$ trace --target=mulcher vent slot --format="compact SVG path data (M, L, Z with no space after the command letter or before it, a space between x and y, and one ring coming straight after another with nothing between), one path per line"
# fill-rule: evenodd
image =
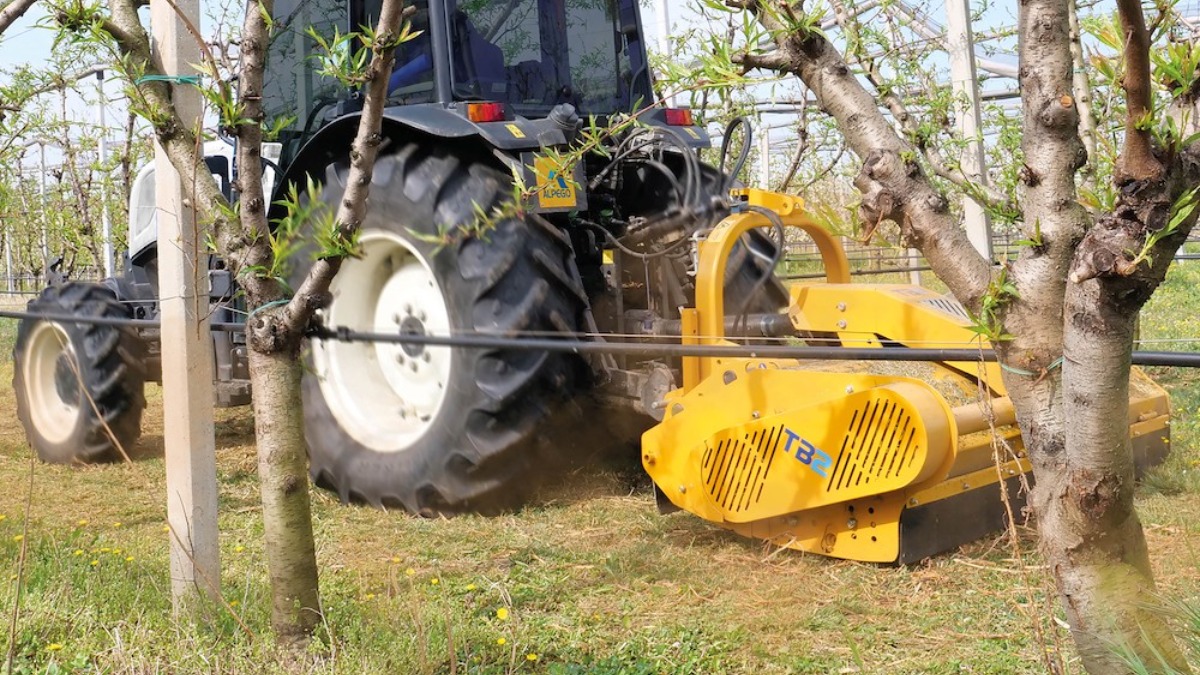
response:
M827 483L826 490L831 493L861 485L868 485L873 478L886 479L899 476L918 455L919 443L910 411L887 399L876 399L869 401L853 413L834 466Z
M728 512L741 512L760 501L764 485L784 437L784 424L744 434L743 440L730 438L720 441L715 448L707 442L703 456L702 471L705 487L713 502Z

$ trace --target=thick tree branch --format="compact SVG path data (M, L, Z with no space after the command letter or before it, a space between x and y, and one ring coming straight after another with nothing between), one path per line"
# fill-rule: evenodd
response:
M264 119L262 100L263 80L266 62L266 47L270 36L262 13L272 11L272 0L265 0L261 10L255 3L248 3L240 41L240 74L238 82L238 99L242 104L241 121L234 129L239 141L237 148L237 165L244 167L262 166L261 149L263 138L262 124ZM241 196L239 212L242 232L246 233L248 245L236 252L235 270L252 269L269 263L272 254L268 246L269 227L262 171L244 170L238 174L236 189ZM248 327L249 344L253 349L268 354L277 352L294 353L300 348L301 330L280 329L261 313ZM284 290L276 280L252 275L239 275L252 307L285 298ZM215 69L215 59L209 65Z
M789 25L800 24L781 17L778 12L791 12L790 5L777 9L760 2L746 2L747 7L764 27L776 36L776 57L783 64L777 70L797 75L811 91L823 110L835 119L851 150L865 161L856 184L864 194L860 215L869 225L883 219L893 219L900 225L906 245L919 248L935 271L964 305L975 310L987 288L991 274L991 264L975 251L962 228L949 210L947 201L910 158L914 149L899 137L877 106L875 99L862 85L833 45L819 32L789 31Z
M754 69L759 69L777 71L785 68L784 60L776 53L759 54L745 53L733 55L731 59L734 63L743 67L743 72L747 72Z
M1125 72L1122 82L1126 95L1126 105L1125 142L1115 176L1118 183L1128 180L1153 180L1162 176L1164 168L1153 153L1151 130L1147 127L1153 113L1151 97L1149 38L1140 0L1117 0L1118 12L1125 39Z
M28 11L37 0L13 0L0 8L0 34L3 34L14 22Z

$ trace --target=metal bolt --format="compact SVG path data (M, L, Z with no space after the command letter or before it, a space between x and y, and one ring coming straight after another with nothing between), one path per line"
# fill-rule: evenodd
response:
M848 394L853 394L854 390L853 386L849 385L847 385L844 391Z
M909 501L909 505L912 506L917 506L919 503L918 499L912 497Z
M846 303L842 302L839 302L836 307L837 307L838 311L842 311L842 312L846 311L847 307Z
M854 518L850 518L847 522L847 528L850 529L855 529L857 526L857 520Z
M847 328L847 322L844 320L840 320L837 324L838 328L843 329Z
M752 418L755 419L759 419L760 417L760 412L756 410L752 412Z
M791 516L785 519L786 525L791 526L795 526L799 524L799 520L796 516Z
M964 481L962 483L962 490L966 490L970 489L970 486L968 482Z
M684 495L687 491L687 489L685 485L680 485L679 488L679 492Z

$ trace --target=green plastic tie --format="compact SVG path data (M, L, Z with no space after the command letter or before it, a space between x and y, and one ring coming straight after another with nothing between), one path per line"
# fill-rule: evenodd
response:
M254 309L247 315L246 322L247 323L259 312L266 309L277 306L285 305L289 303L291 299L281 299L265 303Z
M197 75L146 75L137 79L134 84L138 85L148 82L168 82L176 84L189 84L195 86L199 86L201 81L201 76Z

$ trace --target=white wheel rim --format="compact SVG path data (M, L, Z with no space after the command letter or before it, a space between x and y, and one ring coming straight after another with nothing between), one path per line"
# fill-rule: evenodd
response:
M64 400L57 379L61 376L79 378L78 361L68 336L57 323L42 321L35 326L28 339L23 375L31 420L39 435L48 443L55 444L64 442L73 434L80 412L79 401ZM70 369L68 374L59 373L60 359L71 359L61 365ZM75 382L76 392L83 388L79 383Z
M452 365L450 348L408 344L341 342L329 340L315 342L312 349L314 366L324 400L342 429L361 445L379 452L397 452L410 446L432 427L444 401ZM428 264L409 242L394 233L370 229L361 235L361 258L346 260L331 286L332 302L324 314L327 326L382 333L402 332L449 335L450 323L446 299Z

